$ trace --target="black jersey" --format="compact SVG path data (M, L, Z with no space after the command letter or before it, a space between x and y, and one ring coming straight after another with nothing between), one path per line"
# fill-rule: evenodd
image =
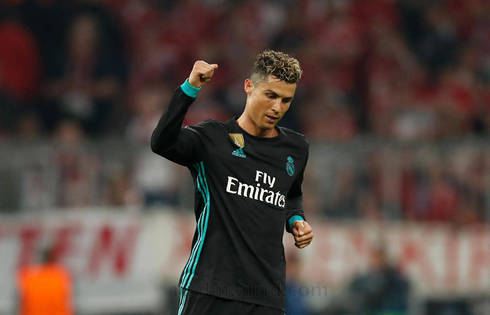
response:
M301 186L305 167L307 162L309 145L304 136L285 128L279 127L279 135L272 138L263 138L250 135L239 126L235 117L224 123L211 119L194 126L182 127L185 114L195 98L188 96L180 87L174 92L168 108L161 118L152 136L151 146L154 152L174 162L189 167L195 186L195 214L197 223L190 256L181 276L179 285L183 288L220 297L284 310L285 294L285 260L283 242L284 225L291 232L288 221L291 217L298 215L304 218Z

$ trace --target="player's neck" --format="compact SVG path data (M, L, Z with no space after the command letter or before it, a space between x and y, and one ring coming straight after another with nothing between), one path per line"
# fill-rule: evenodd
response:
M273 129L262 129L260 128L249 118L243 113L237 120L237 124L244 130L249 134L257 137L270 138L275 137L279 134L278 133L275 126Z

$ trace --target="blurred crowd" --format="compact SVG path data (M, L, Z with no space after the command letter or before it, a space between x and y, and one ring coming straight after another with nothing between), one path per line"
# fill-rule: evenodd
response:
M266 48L284 50L296 56L305 70L294 105L283 124L299 130L311 138L344 141L365 133L385 137L404 139L436 139L489 132L490 114L490 2L485 0L313 0L291 1L257 0L246 1L210 0L157 1L153 0L4 0L1 6L0 44L1 136L6 137L54 136L63 120L74 121L88 137L95 137L126 133L142 139L153 126L172 90L186 78L195 60L202 59L221 65L212 84L206 87L199 106L188 116L188 124L210 117L224 119L241 112L245 101L242 86L257 53Z
M306 209L318 212L330 218L341 219L351 219L362 218L374 221L385 220L402 220L413 222L451 223L458 227L490 222L489 203L490 199L488 182L490 167L488 160L488 148L482 142L466 143L457 142L425 145L375 144L352 144L348 146L329 146L321 148L324 152L316 152L310 162L303 191L305 195Z
M315 142L348 143L362 136L373 135L378 139L413 140L457 139L473 135L486 136L490 131L490 0L256 0L244 1L222 0L3 0L0 5L0 142L11 143L20 140L52 139L64 144L117 136L145 146L173 90L185 80L195 60L201 59L220 65L211 84L200 92L198 104L191 109L184 123L193 124L208 118L223 120L242 112L245 101L243 86L257 53L266 48L288 51L300 60L304 72L293 105L281 124L299 131ZM327 182L313 166L305 184L311 186L311 210L335 218L363 217L445 221L478 222L485 218L490 221L485 193L485 154L481 152L446 157L442 151L410 159L409 151L389 156L400 161L390 169L376 151L354 166L319 165L336 170ZM130 167L115 168L106 181L105 191L86 184L93 168L94 177L100 176L97 158L82 160L67 149L59 160L60 187L68 190L73 180L75 190L49 206L100 205L103 198L108 204L177 204L180 171L149 152L142 153ZM39 189L39 172L34 168L22 190ZM87 202L87 196L96 196L104 191L106 197ZM96 192L80 194L83 189Z

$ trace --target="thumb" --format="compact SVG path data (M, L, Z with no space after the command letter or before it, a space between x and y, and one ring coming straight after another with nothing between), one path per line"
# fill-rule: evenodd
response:
M213 66L213 70L214 70L218 69L218 65L216 64L211 64L212 68Z
M305 227L305 222L303 221L298 221L298 223L296 223L294 227L295 227L295 228L298 232L299 235L302 235L306 233L303 231Z
M305 227L304 225L304 221L300 221L298 225L299 235L304 235L304 231L303 231Z
M297 236L295 237L299 236L299 231L297 227L295 225L292 230L294 236Z

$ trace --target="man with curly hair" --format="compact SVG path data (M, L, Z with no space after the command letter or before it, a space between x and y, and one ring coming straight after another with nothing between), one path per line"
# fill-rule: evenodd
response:
M197 93L212 77L218 65L199 61L195 63L189 77L174 93L167 109L161 118L152 136L151 147L154 152L172 161L189 168L195 184L195 214L197 223L190 256L180 278L181 291L178 314L236 314L275 315L284 314L285 296L285 262L283 242L284 227L293 235L297 248L304 248L311 243L313 236L312 229L305 220L301 188L308 155L308 143L303 135L277 125L291 105L302 72L298 60L285 53L267 50L258 55L249 79L245 80L244 87L247 97L244 111L240 117L235 117L224 123L213 120L208 120L197 125L181 127L187 110L197 97Z

